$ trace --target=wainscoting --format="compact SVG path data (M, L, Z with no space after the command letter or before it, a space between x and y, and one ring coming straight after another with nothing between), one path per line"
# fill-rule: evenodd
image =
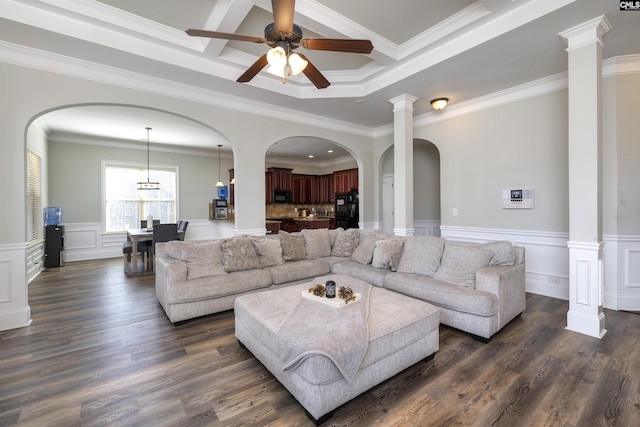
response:
M65 230L63 260L69 262L118 257L122 255L122 245L126 238L126 233L102 233L102 223L65 223ZM200 240L231 237L234 235L234 223L223 221L193 220L188 220L189 222L185 240Z
M552 233L512 230L488 229L442 226L441 230L442 236L450 239L477 242L500 240L508 240L519 246L526 247L526 288L527 292L568 300L569 296L569 250L567 244L569 237L568 233ZM603 256L604 274L603 306L611 309L636 311L640 310L640 236L603 236L604 246Z

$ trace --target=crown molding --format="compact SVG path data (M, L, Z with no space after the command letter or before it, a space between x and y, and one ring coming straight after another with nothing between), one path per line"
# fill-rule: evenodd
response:
M129 71L118 68L95 63L18 45L11 43L0 41L0 49L3 53L0 61L12 64L78 78L127 88L150 93L182 99L208 105L280 120L284 117L290 122L368 137L374 136L371 128L286 108L276 106L211 90Z
M374 128L362 126L279 107L227 94L120 69L64 56L11 43L0 41L1 61L7 63L83 79L186 100L281 120L285 114L291 122L373 138L385 136L393 133L393 123ZM444 111L430 112L414 118L414 126L422 126L489 108L567 88L567 72L520 85L461 103L448 106ZM640 54L635 54L610 58L603 61L603 77L640 73Z

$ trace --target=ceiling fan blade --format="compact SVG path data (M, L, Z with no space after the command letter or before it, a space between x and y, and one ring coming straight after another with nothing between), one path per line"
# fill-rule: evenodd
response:
M319 89L322 89L327 87L331 84L314 65L309 60L309 59L302 54L297 54L303 59L309 62L303 71L303 72L308 79Z
M272 7L275 27L280 32L286 34L291 34L293 31L295 0L272 0Z
M242 83L248 82L254 78L267 64L267 57L265 53L241 75L236 81Z
M300 44L305 48L311 50L319 50L341 52L356 53L369 54L373 50L373 46L371 40L344 39L312 38L301 39Z
M221 39L235 40L240 41L244 41L258 43L265 43L268 41L263 37L252 36L244 35L212 31L204 30L193 29L189 29L185 32L191 36L203 37Z

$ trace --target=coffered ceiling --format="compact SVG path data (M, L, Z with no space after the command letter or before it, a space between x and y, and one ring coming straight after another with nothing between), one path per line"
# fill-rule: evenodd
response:
M250 83L237 83L236 79L268 49L265 44L191 37L183 31L193 28L258 36L264 36L264 27L273 21L270 0L0 0L0 45L3 61L35 66L25 55L37 58L47 53L47 60L62 63L72 58L77 66L98 67L116 83L120 72L139 78L175 84L177 89L199 91L205 96L225 98L244 108L288 114L295 120L324 119L337 126L350 127L366 133L391 125L394 117L389 99L405 93L418 97L414 107L415 116L438 114L431 109L429 100L442 96L450 98L450 108L512 87L567 72L566 43L558 33L604 14L613 28L604 37L604 59L624 55L640 54L640 12L620 11L616 0L296 0L294 21L307 37L370 39L375 47L370 55L301 50L332 84L319 91L303 74L287 79L286 83L262 70ZM61 117L58 123L51 119L48 124L52 131L73 132ZM173 143L186 145L195 139L182 130L184 138ZM103 127L107 133L116 117L110 117ZM98 79L103 75L87 73L83 78ZM62 64L58 72L66 72Z

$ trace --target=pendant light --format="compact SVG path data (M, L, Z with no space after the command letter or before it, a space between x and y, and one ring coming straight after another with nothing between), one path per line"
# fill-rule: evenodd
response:
M215 187L224 187L224 185L221 181L220 176L220 148L223 146L220 144L218 144L218 166L219 176L218 181L215 185Z
M159 182L150 182L150 173L149 152L150 148L149 143L149 131L153 128L149 127L146 127L147 135L147 182L137 182L138 190L159 190Z

